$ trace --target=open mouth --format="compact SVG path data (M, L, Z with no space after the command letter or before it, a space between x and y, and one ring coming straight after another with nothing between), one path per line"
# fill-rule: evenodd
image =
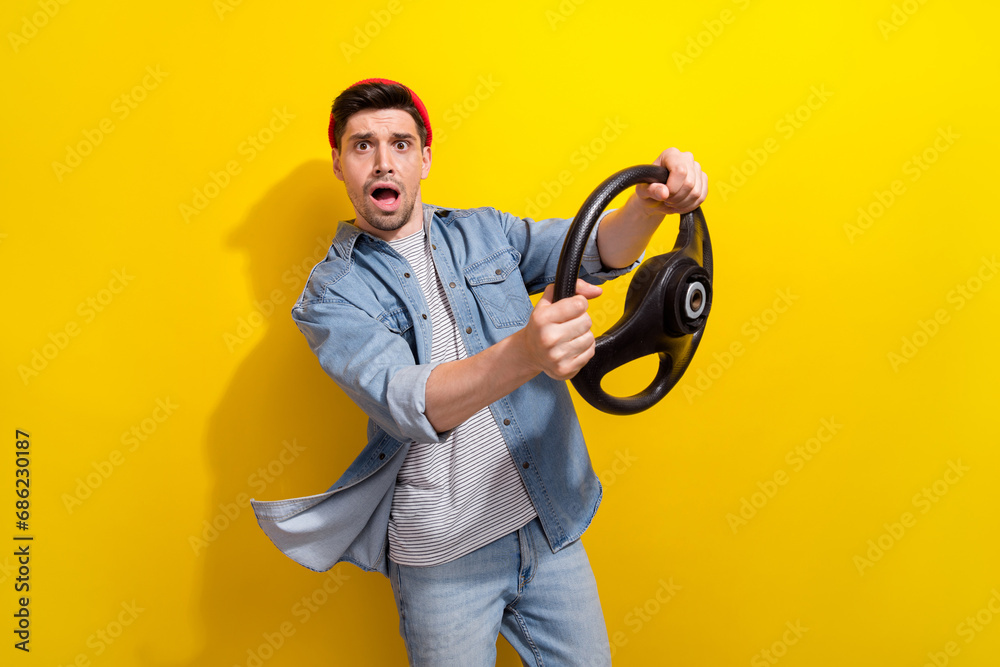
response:
M383 183L375 185L369 195L378 208L385 212L393 212L399 207L401 200L399 191L396 186L388 183Z

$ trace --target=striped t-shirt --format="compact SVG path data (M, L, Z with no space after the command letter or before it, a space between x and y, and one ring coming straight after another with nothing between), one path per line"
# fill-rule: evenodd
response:
M491 410L486 406L453 430L444 442L411 445L397 477L388 526L389 556L397 564L423 566L440 564L462 556L523 526L537 515ZM428 309L427 317L432 326L431 361L451 361L467 357L467 351L451 311L433 261L428 241L422 229L416 233L389 243L408 261L421 286Z

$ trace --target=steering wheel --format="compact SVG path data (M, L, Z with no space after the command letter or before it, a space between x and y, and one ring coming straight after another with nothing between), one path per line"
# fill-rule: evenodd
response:
M646 259L637 269L628 288L622 318L596 339L595 354L571 381L584 400L599 410L616 415L634 414L652 407L674 387L687 368L700 342L711 306L713 263L710 237L703 213L699 207L681 216L678 235L672 252ZM601 213L618 194L639 183L665 183L669 174L666 168L649 164L623 169L602 182L586 200L572 222L563 245L554 284L553 301L573 296L586 242ZM601 381L607 373L629 362L654 353L659 356L659 368L653 381L643 390L631 396L615 397L602 390Z

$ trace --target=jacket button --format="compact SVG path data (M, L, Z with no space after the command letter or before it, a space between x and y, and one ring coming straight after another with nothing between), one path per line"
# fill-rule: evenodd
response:
M472 333L472 329L471 327L467 327L465 331L466 331L467 334L471 334Z
M407 278L411 277L410 276L410 275L407 271L405 274L404 272L404 277Z
M422 314L422 318L425 320L427 319L427 315L426 314Z
M449 285L449 287L453 288L456 287L456 283L454 282L450 282Z
M380 453L379 455L379 459L382 460L385 458L385 453Z
M503 424L506 425L510 425L510 420L508 419L504 419Z
M500 269L496 269L495 273L496 275L500 275L502 274L502 270Z
M522 467L525 469L529 468L529 463L526 461L522 463Z
M436 248L437 250L436 245L432 244L432 249L436 250Z

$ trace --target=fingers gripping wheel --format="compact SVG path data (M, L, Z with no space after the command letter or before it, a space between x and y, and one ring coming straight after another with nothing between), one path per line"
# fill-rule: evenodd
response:
M598 410L617 415L635 414L653 406L675 386L687 368L700 342L711 306L713 265L710 237L701 207L681 216L678 235L672 252L646 259L635 272L626 295L624 313L621 319L596 340L595 354L572 380L580 395ZM554 301L573 295L586 242L602 212L618 194L639 183L665 183L669 174L665 168L655 165L640 165L619 171L603 182L587 199L574 219L564 243L554 284ZM654 353L659 356L659 367L655 378L643 391L628 397L611 396L601 389L601 381L607 373L629 362Z

